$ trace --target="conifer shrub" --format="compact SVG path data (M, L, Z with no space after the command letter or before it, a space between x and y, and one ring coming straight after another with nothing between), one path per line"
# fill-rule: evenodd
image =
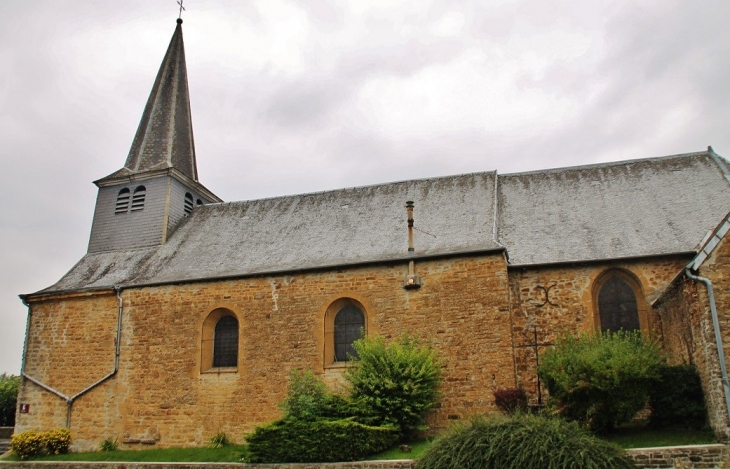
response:
M517 412L525 412L527 409L527 396L523 388L508 388L506 389L499 389L494 391L493 394L495 398L495 405L504 413L508 415Z
M57 429L52 431L42 432L31 430L17 434L11 435L11 440L10 449L22 460L28 459L45 455L53 455L64 454L68 452L72 440L70 431L67 429Z
M17 400L18 390L20 382L20 377L15 375L10 375L6 373L0 374L0 426L15 426L15 420Z
M517 414L493 419L479 418L472 420L470 424L458 426L445 436L437 440L417 462L416 469L561 469L568 468L591 469L635 469L633 464L619 447L593 436L576 423L539 415Z
M406 437L418 430L423 429L426 413L437 403L439 395L438 391L441 375L441 361L434 349L412 337L404 336L399 340L387 343L383 337L365 338L354 341L353 346L357 354L356 365L348 369L345 376L350 385L351 398L360 409L368 409L375 417L376 423L397 427Z
M651 427L679 427L697 429L704 427L707 421L707 413L700 378L695 367L688 365L681 365L671 366L667 365L661 367L659 371L659 378L649 390L649 401L651 410L650 423Z
M550 401L566 419L577 421L598 433L611 431L616 425L630 421L647 403L650 388L659 376L659 369L665 363L657 343L642 337L638 331L632 332L619 331L615 333L607 332L602 334L574 336L569 335L559 338L553 348L543 354L538 371L550 394Z
M326 419L308 420L300 420L289 418L280 420L264 426L257 427L254 432L246 437L248 448L245 462L256 463L326 462L355 460L384 450L390 447L397 441L399 433L397 428L385 426L374 427L357 422L353 419L330 420Z

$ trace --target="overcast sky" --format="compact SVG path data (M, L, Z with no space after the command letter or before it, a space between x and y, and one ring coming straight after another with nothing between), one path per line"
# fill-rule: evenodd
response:
M503 173L701 151L711 144L718 153L730 158L730 1L480 0L371 0L186 0L183 26L200 181L225 201L240 200L494 169ZM0 285L0 371L19 373L27 310L16 295L36 291L54 283L80 259L86 251L97 190L91 182L122 167L160 63L173 32L178 12L175 0L100 1L96 0L0 0Z

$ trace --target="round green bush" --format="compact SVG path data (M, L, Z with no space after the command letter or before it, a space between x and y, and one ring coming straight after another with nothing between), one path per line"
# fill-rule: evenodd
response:
M649 395L649 390L659 376L659 370L665 361L658 344L642 336L639 331L631 332L620 331L615 333L607 332L602 334L561 337L554 347L541 355L538 373L550 393L550 401L566 419L577 421L597 433L609 432L618 425L629 421L646 405Z
M416 469L632 469L636 468L619 447L593 436L577 424L554 418L537 415L516 415L487 420L483 418L473 420L471 424L458 427L444 437L436 441L417 463Z
M357 353L356 365L348 369L345 376L350 385L352 401L360 408L367 410L378 417L380 425L393 425L399 428L403 435L407 436L418 430L423 429L427 412L436 405L439 397L438 389L441 377L441 361L437 353L430 345L420 342L417 338L405 336L396 341L387 342L382 336L361 339L354 342L353 346Z

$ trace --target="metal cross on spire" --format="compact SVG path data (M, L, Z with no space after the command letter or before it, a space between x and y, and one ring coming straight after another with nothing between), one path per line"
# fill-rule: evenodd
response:
M185 0L177 0L177 4L178 4L180 8L179 9L179 18L177 19L181 19L181 17L182 11L186 11L186 10L183 5L183 1Z

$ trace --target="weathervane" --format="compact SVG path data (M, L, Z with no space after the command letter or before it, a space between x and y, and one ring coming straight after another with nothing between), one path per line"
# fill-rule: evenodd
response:
M177 0L177 4L178 4L180 8L179 11L179 18L177 19L181 19L181 17L182 11L186 11L186 10L183 5L183 0Z

